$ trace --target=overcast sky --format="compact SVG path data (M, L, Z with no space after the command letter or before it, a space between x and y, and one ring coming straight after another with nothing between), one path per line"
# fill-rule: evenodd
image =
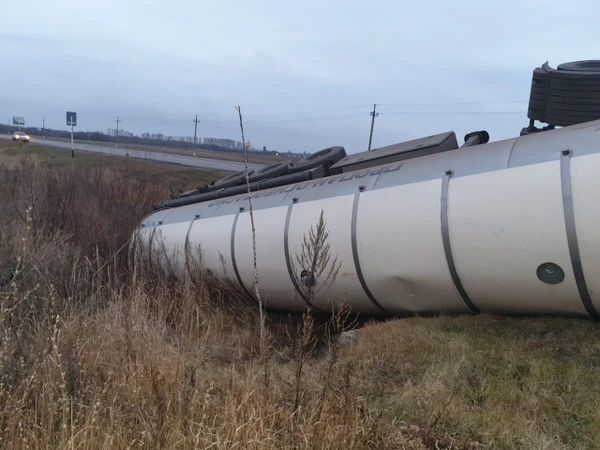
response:
M114 128L117 114L122 120L120 127L135 133L154 132L176 135L193 135L193 117L200 116L198 136L240 139L235 104L242 107L246 136L254 146L310 152L333 145L343 145L351 153L367 149L372 104L378 104L372 148L454 129L460 142L468 131L487 129L492 140L516 136L525 124L532 69L548 61L553 68L562 62L600 58L600 10L596 0L562 1L541 0L461 1L301 0L182 0L74 1L21 0L4 9L0 40L0 123L15 115L24 116L28 126L41 126L43 116L48 127L65 128L65 110L78 112L78 130Z

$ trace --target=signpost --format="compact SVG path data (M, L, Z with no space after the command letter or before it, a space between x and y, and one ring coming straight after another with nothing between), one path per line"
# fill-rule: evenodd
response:
M18 129L20 132L20 127L25 125L25 122L24 117L13 117L13 125L17 125L19 127Z
M66 118L67 126L71 126L71 142L72 158L74 158L74 154L73 133L73 127L77 125L77 116L76 112L67 111L66 114Z

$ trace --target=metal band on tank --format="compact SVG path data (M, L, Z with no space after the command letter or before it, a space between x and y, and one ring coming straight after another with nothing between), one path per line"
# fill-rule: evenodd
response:
M236 262L235 255L235 234L237 223L239 216L240 212L237 212L234 219L231 232L230 247L231 256L232 264L236 278L238 282L245 292L250 298L254 299L254 297L246 287L243 282L239 273Z
M506 166L507 168L510 167L511 158L512 158L518 139L515 139L511 147Z
M360 192L355 194L353 204L351 222L351 242L353 258L356 272L361 285L365 293L372 303L383 312L389 315L391 315L388 311L379 304L370 290L367 285L361 267L358 253L357 232L357 219L358 207L360 196Z
M562 152L560 163L563 207L568 246L572 265L578 291L583 304L590 317L596 320L600 320L600 316L594 307L587 285L584 274L579 249L576 228L571 182L570 161L572 152L569 149Z
M462 283L458 274L453 255L451 246L449 230L448 207L448 196L450 179L452 175L452 171L447 171L442 183L441 208L441 225L443 244L445 254L447 263L453 283L460 297L472 313L476 314L480 313L478 309L473 303L469 297Z
M293 203L289 205L287 212L284 230L284 251L288 272L291 280L297 293L305 302L310 308L320 312L324 312L318 308L303 296L302 291L298 283L293 271L292 264L290 257L289 250L289 229L291 216L293 205Z

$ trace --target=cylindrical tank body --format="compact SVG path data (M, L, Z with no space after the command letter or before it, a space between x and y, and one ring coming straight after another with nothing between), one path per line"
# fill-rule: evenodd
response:
M256 257L260 291L267 308L299 311L308 305L296 292L301 281L297 258L302 251L302 242L323 211L332 261L336 256L340 265L334 284L313 299L315 309L329 311L332 302L343 298L355 311L367 314L454 313L485 312L515 314L574 314L597 318L600 305L600 121L401 161L380 166L252 193L253 216L256 233ZM240 282L250 292L254 283L253 242L247 194L157 211L142 220L141 236L162 241L168 258L182 275L186 269L186 252L201 246L203 266Z

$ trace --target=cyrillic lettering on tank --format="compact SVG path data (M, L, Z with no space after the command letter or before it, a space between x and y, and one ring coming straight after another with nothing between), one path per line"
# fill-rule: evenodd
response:
M356 172L351 172L351 173L344 175L341 177L340 177L338 181L340 182L349 181L353 179L356 175Z
M366 170L361 172L356 173L355 178L358 179L362 178L370 174L370 170Z
M225 199L222 199L216 201L218 202L217 205L219 206L226 203L227 201L226 197Z
M402 163L395 163L397 164L388 167L384 169L383 173L387 173L394 172L400 170Z
M326 177L325 179L322 179L311 184L311 188L323 186L327 181Z

